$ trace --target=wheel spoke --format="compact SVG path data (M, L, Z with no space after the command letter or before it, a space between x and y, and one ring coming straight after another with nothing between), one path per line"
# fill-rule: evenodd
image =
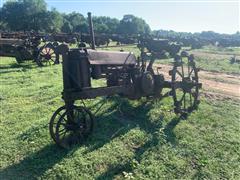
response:
M192 103L192 93L188 93L190 94L190 106L194 105Z
M62 122L58 124L65 126L68 124L64 121L65 123Z
M59 135L63 132L67 130L64 128L58 131Z
M185 96L185 94L184 92L181 98L178 102L182 102Z
M49 53L51 49L52 48L48 48L47 54L49 54Z
M59 112L58 111L57 115L62 116L63 113Z
M179 74L183 79L183 75L177 70L176 69L177 74Z
M53 52L54 52L51 48L48 53L49 55Z
M191 75L194 69L192 68L190 72L188 77L190 78Z
M62 138L63 140L65 138L67 131L65 131Z
M182 78L184 78L184 70L183 65L181 65L182 73Z
M184 93L184 97L183 102L184 100L184 109L186 109L186 99L185 94L187 93Z

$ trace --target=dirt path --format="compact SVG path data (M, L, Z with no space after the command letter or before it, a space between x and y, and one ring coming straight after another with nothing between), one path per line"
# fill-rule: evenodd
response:
M236 98L240 99L240 75L235 75L223 73L213 72L205 71L201 70L199 73L200 82L202 83L203 89L204 92L208 92L221 94L225 96ZM170 79L170 77L168 73L171 68L172 70L172 66L168 65L158 64L157 67L161 67L163 68L159 71L162 72L164 72L163 73L166 78L166 79Z

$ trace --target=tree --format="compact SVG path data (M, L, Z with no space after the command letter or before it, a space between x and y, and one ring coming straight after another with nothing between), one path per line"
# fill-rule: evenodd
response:
M51 9L53 10L46 12L48 13L45 13L47 17L44 20L44 24L41 25L44 27L45 31L50 32L60 32L61 30L62 25L63 27L63 18L61 14L55 9Z
M149 34L151 30L150 29L149 25L141 18L139 18L133 15L124 15L123 19L121 20L119 25L118 32L124 34L131 34L129 35L138 34Z
M72 26L72 31L75 32L82 32L86 33L87 22L83 15L79 13L73 12L69 14L65 14L63 15L64 21L65 26L67 24L66 22L70 23L70 26Z
M77 32L84 33L88 33L89 29L88 27L88 23L85 21L75 27L75 31Z
M93 17L93 21L94 27L95 32L100 33L109 33L113 34L117 32L117 29L119 25L119 20L115 18L105 17L107 16L100 16L98 17Z
M73 28L69 21L65 21L61 29L62 32L67 33L72 33Z
M36 30L41 29L41 18L43 14L47 12L47 8L46 4L44 0L19 0L17 1L7 1L3 6L1 10L1 20L6 23L10 29L15 31L22 30Z

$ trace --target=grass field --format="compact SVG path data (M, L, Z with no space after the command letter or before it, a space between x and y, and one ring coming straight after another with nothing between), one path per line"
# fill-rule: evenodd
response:
M95 103L106 101L106 103L96 116L93 134L82 144L67 151L58 148L49 137L48 126L49 120L53 112L59 107L63 105L61 98L62 80L61 65L39 68L33 63L27 62L18 66L13 58L0 58L0 100L1 104L0 129L0 179L131 179L240 179L240 126L239 101L231 99L202 98L199 109L190 115L187 120L182 120L173 113L172 101L170 97L162 101L147 101L143 99L139 101L131 101L114 96L106 100L100 98L85 103L91 108ZM219 69L224 72L232 72L238 69L226 67L226 70ZM133 47L128 47L128 50L138 51ZM96 107L90 110L95 111ZM94 81L95 85L99 82Z
M195 54L196 59L196 63L197 61L199 67L205 70L219 72L232 73L236 74L240 74L240 64L236 63L232 64L230 62L230 58L234 56L232 55L236 55L239 60L240 58L240 48L217 48L209 46L210 47L204 47L204 48L199 50L199 49L191 51L191 53Z

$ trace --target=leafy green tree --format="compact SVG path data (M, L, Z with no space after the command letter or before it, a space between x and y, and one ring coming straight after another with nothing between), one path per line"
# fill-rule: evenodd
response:
M88 23L85 21L75 27L75 31L77 32L84 33L88 33L89 30Z
M22 30L37 30L42 29L41 17L47 12L47 8L46 4L44 0L20 0L16 1L7 1L3 6L1 10L1 20L6 23L10 29L15 31Z
M94 31L98 33L108 33L109 31L108 26L107 25L102 23L103 24L94 24Z
M67 24L66 22L70 23L70 25L72 28L72 32L84 32L86 33L87 22L83 15L79 13L75 12L73 12L69 14L65 14L63 15L64 21L65 26Z
M121 20L119 25L118 32L124 34L149 34L151 30L150 29L149 25L141 18L137 17L133 15L124 15L123 19Z
M72 33L73 28L69 21L65 21L61 29L62 32L67 33Z
M117 29L119 25L119 20L115 18L112 18L104 16L100 16L98 17L93 17L93 21L94 27L95 32L100 33L109 33L113 34L117 33Z
M46 12L48 13L45 13L47 17L47 18L44 19L44 25L42 26L45 26L45 31L50 32L60 32L61 30L62 25L63 27L63 18L61 14L55 9L51 9L53 10Z

